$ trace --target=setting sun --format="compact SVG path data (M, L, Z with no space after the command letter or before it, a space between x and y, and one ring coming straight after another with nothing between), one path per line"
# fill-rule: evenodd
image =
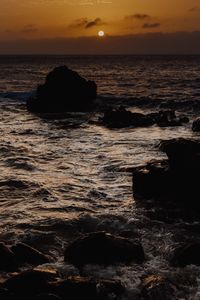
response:
M103 37L105 35L104 31L99 31L98 34L99 37Z

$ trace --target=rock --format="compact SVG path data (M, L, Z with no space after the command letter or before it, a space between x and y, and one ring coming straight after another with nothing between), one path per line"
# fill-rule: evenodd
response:
M154 121L149 117L143 114L139 113L133 113L127 110L123 107L120 107L116 109L110 109L104 113L104 115L102 119L101 120L102 124L110 128L120 128L132 126L133 127L138 127L149 126L154 124Z
M28 299L42 293L48 293L49 283L51 281L55 280L57 276L58 275L54 272L47 271L41 270L36 270L32 269L34 270L30 270L20 273L17 274L5 281L4 286L10 292L21 299L22 298Z
M79 277L69 277L63 280L60 280L51 284L50 287L51 291L57 295L62 299L69 299L78 300L82 299L93 300L107 300L111 299L116 300L124 293L124 289L119 281L111 280L95 279L84 277Z
M17 263L15 255L10 249L10 248L5 245L5 244L1 242L0 245L0 270L3 271L16 271L17 269Z
M96 83L92 81L88 81L82 77L76 72L69 69L65 66L61 66L56 68L47 75L45 83L43 85L39 85L37 89L36 96L28 99L27 103L27 107L29 111L36 113L62 113L72 111L90 111L93 105L97 95L97 88Z
M195 265L200 266L200 242L194 242L192 243L188 243L178 247L175 249L173 255L172 254L171 264L176 267L184 267L188 265Z
M144 260L144 253L142 245L138 243L133 243L128 239L112 235L108 233L102 232L95 232L78 239L68 246L65 251L64 258L66 262L70 262L76 266L81 267L86 264L93 264L108 265L118 263L129 263L132 261L138 263L142 263Z
M200 168L200 143L199 141L181 138L177 138L179 139L173 139L165 141L160 142L160 150L166 153L168 157L170 166L171 169L180 170L195 170Z
M150 199L159 200L161 204L162 202L169 201L197 208L200 208L199 193L199 184L200 162L200 142L192 140L180 139L175 139L173 140L161 142L160 149L166 153L168 157L168 160L158 161L151 162L144 166L133 169L133 194L136 199Z
M17 244L11 247L11 249L15 255L16 259L21 263L25 263L34 265L38 265L48 263L49 263L53 260L50 257L35 249L23 243L17 243Z
M193 122L192 126L192 130L195 132L199 132L200 130L200 117L196 118Z
M142 300L169 300L176 299L175 296L176 287L166 278L162 276L158 275L151 275L143 278L142 283L142 291L141 296Z

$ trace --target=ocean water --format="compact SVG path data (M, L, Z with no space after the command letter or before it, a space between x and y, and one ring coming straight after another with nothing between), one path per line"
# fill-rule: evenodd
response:
M75 267L63 263L63 252L67 244L82 234L94 231L102 230L121 235L128 233L142 242L147 258L143 265L118 265L105 268L98 266L85 266L85 273L89 276L120 279L128 291L125 299L139 299L141 276L148 274L164 274L176 281L180 288L177 292L177 299L200 299L200 267L188 266L183 269L169 267L168 254L176 244L189 240L200 240L199 235L200 223L198 217L186 217L179 213L177 218L173 218L163 211L159 216L153 207L148 209L137 204L133 197L132 188L132 175L122 169L141 165L152 159L162 159L166 156L158 150L157 145L162 140L178 137L200 138L198 134L194 134L191 129L192 120L200 113L200 56L0 56L0 109L1 113L0 126L0 240L12 245L15 241L22 241L56 257L57 262L48 266L48 268L57 269L64 274L79 274ZM184 114L190 117L190 122L179 127L160 128L156 126L145 128L129 128L113 130L92 124L90 120L97 118L99 114L73 114L70 119L54 120L42 119L26 111L25 101L30 94L34 92L38 84L44 81L47 73L58 65L66 65L75 70L88 79L95 80L98 86L98 100L107 105L124 105L133 111L147 112L175 106L178 114Z

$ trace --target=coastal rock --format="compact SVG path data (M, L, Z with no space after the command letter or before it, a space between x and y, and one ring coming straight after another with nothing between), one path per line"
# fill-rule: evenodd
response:
M171 264L174 266L179 267L184 267L188 265L195 265L200 266L200 254L199 256L200 250L200 243L198 242L194 242L192 243L188 243L178 247L175 249L171 260Z
M192 126L192 130L195 132L199 132L200 130L200 117L196 118L193 122Z
M46 81L43 85L39 85L37 89L35 97L28 99L27 103L27 107L29 111L36 113L61 113L73 111L89 111L91 110L97 95L97 87L95 81L88 81L82 77L76 72L69 69L65 66L61 66L56 68L47 75Z
M10 292L21 299L28 299L42 293L48 293L49 283L51 281L56 280L57 276L58 275L54 272L42 270L36 270L32 269L34 270L30 270L19 273L10 278L4 283L4 287Z
M57 295L62 299L69 299L78 300L82 299L93 300L107 300L111 299L116 300L124 293L124 288L119 281L111 280L95 279L84 277L79 277L69 277L63 280L59 280L56 282L50 284L50 290Z
M16 259L21 263L26 263L34 265L38 265L48 263L49 263L53 260L50 257L35 249L23 243L17 243L17 244L12 246L11 249L15 255Z
M95 232L78 239L68 246L65 251L64 258L66 262L70 262L76 266L81 267L86 264L93 264L108 265L118 263L129 263L132 261L138 263L142 263L144 260L144 253L142 245L138 243L133 243L128 239L112 235L108 233L104 232Z
M5 245L5 244L1 242L0 245L0 270L5 271L15 271L17 268L17 263L15 255L11 250L10 248Z
M136 199L148 199L173 201L200 208L199 195L199 183L200 161L200 144L198 141L182 139L173 139L173 140L161 142L160 149L166 153L168 157L168 160L150 162L144 166L133 169L133 194Z
M116 109L110 109L105 112L103 116L100 120L101 123L105 126L109 128L113 128L136 127L142 127L151 126L155 124L161 127L177 126L181 126L184 123L188 122L189 120L188 118L183 116L179 118L177 117L175 112L174 110L170 110L155 112L147 114L138 113L136 112L132 112L127 110L122 106L121 106Z
M151 275L143 278L142 283L142 291L141 296L142 300L158 300L162 299L163 300L168 300L175 299L175 293L176 287L166 278L162 276L158 275Z

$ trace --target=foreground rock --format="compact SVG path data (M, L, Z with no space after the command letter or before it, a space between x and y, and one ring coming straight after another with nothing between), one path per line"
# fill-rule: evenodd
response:
M76 72L69 69L65 66L61 66L56 68L46 76L46 81L43 85L39 85L36 92L36 96L31 98L27 102L27 107L29 111L36 113L62 113L72 111L90 111L93 105L97 95L97 87L94 81L88 81L82 77Z
M17 243L17 244L12 246L11 249L12 251L15 255L16 260L21 264L27 263L28 264L34 265L38 265L52 262L52 258L33 248L23 243Z
M4 244L5 243L0 243L0 271L13 271L17 270L18 265L16 260L15 255L11 250L11 249Z
M200 130L200 117L198 117L198 118L194 120L192 126L192 130L195 132L199 132Z
M174 139L169 141L165 141L161 143L160 148L162 151L166 152L168 159L163 161L151 162L142 167L136 168L133 172L133 193L135 198L162 200L169 201L173 201L194 206L200 208L199 193L199 184L200 162L200 142L192 140L180 139Z
M103 232L99 232L95 233L92 233L78 239L68 246L65 252L65 256L64 258L66 262L70 262L78 267L81 267L86 264L93 264L108 265L118 263L128 263L132 262L141 263L144 261L144 253L142 245L138 243L133 243L128 239L116 236Z
M170 300L175 299L175 295L176 287L166 278L162 276L158 275L151 275L143 278L142 283L142 295L141 295L143 300Z
M176 126L180 126L184 123L186 123L190 120L186 117L182 117L178 118L176 115L175 111L171 110L161 111L153 113L145 114L127 111L124 107L120 107L116 109L110 109L104 113L104 115L100 121L101 123L107 127L112 128L135 127L142 127L151 126L155 124L156 124L161 127Z
M4 288L10 293L14 296L14 299L43 299L63 299L61 300L69 299L78 300L82 299L93 300L108 300L110 299L117 300L120 295L124 293L124 289L119 281L98 279L93 279L85 277L68 277L64 279L57 278L57 274L55 272L34 270L30 270L14 276L7 280L4 284Z
M176 267L184 267L188 265L195 265L200 266L200 243L198 242L195 242L186 244L180 246L175 249L171 260L171 264Z

